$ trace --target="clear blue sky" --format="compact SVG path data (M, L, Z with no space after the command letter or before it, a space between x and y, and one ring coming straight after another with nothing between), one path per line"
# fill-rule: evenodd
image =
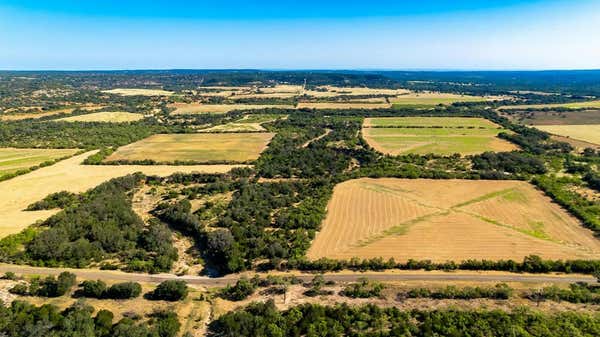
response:
M293 1L182 1L178 0L138 1L66 1L0 0L0 69L142 69L207 68L318 69L561 69L600 68L600 0L565 1L561 0L497 1L453 0L395 1L315 0Z

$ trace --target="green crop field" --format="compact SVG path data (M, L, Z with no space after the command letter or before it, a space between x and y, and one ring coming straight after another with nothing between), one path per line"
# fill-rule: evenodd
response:
M497 125L487 120L479 118L427 117L397 117L392 118L367 118L364 123L363 134L368 143L379 152L395 155L404 154L423 154L432 153L446 155L457 153L464 155L478 154L487 151L510 151L516 149L515 145L497 137L498 133L505 131Z
M0 148L0 178L8 174L11 174L23 169L27 169L45 162L73 155L73 154L79 150L73 149L26 149L4 148Z

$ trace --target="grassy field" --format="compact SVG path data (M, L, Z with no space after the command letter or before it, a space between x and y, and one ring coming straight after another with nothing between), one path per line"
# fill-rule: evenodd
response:
M320 90L309 90L305 91L305 95L316 97L323 97L346 96L380 95L385 95L392 96L405 94L411 92L405 89L389 89L377 88L355 87L345 87L325 86L321 86L316 89Z
M555 111L512 111L509 113L503 113L503 115L518 123L529 125L577 125L600 124L600 110L574 110L572 111L563 111L559 112Z
M39 112L24 113L4 114L0 114L0 121L14 121L28 119L38 119L44 117L52 116L60 114L71 114L76 108L64 108L60 109L48 111L44 111L40 110ZM103 108L102 106L83 106L79 109L91 111Z
M421 93L410 93L398 96L390 100L394 107L411 106L433 106L441 104L448 105L458 102L484 102L488 100L495 99L478 96L461 95L448 93L423 92Z
M157 89L148 89L126 88L116 88L114 89L101 91L104 93L109 93L124 96L170 96L174 94L174 92Z
M571 138L573 139L600 145L600 124L596 124L594 125L535 125L535 127L546 132L557 135Z
M382 109L389 108L392 106L387 103L375 103L353 102L346 103L342 102L302 102L297 104L297 108L323 109Z
M308 253L310 260L324 257L340 259L384 257L404 261L409 259L443 261L460 261L466 259L513 259L520 260L525 256L534 254L551 259L600 258L600 242L573 217L528 183L519 181L494 181L403 179L388 178L376 179L364 178L344 182L335 187L333 196L329 203L327 216Z
M570 103L550 104L543 104L521 105L515 105L503 106L499 107L500 110L505 109L512 110L517 109L530 109L553 108L568 108L572 109L593 108L600 108L600 100L595 100L589 101Z
M57 210L28 212L22 211L29 205L44 198L49 194L64 191L77 193L85 191L98 185L103 182L113 178L137 172L153 175L167 176L177 172L184 172L223 173L241 165L194 165L178 166L156 165L132 165L104 166L80 165L83 160L95 152L93 151L58 162L51 166L45 167L24 175L0 182L0 192L2 196L0 203L0 237L19 232L27 226L37 221L43 220L56 213Z
M44 162L54 160L73 155L79 150L75 149L27 149L5 148L0 148L0 179L3 175L9 174L38 165Z
M57 121L78 122L109 122L113 123L132 122L140 120L144 118L143 114L118 111L113 112L100 112L87 114L67 117L55 120Z
M295 106L287 105L261 105L239 104L220 104L182 103L176 103L169 106L177 109L171 114L202 114L206 113L219 114L223 114L235 110L252 110L270 108L293 109Z
M457 153L464 155L478 154L487 151L509 151L517 149L515 145L497 137L497 133L504 131L491 121L480 118L427 117L426 117L396 117L392 118L366 118L364 123L363 136L370 146L381 152L394 155L415 153L420 154L432 153L446 155Z
M246 115L241 119L226 124L218 125L205 129L199 130L199 132L258 132L267 130L261 124L273 121L284 117L285 119L286 115L276 114L252 114L250 115Z
M270 133L220 133L216 134L202 133L200 134L164 134L154 135L137 142L121 147L106 159L106 162L122 160L126 161L151 160L158 162L191 161L200 163L223 162L243 162L255 160L267 146L274 134Z

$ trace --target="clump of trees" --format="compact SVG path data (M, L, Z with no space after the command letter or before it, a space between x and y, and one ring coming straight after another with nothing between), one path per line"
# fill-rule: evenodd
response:
M382 297L382 291L386 288L382 283L378 282L371 281L366 278L363 278L356 283L352 283L346 286L340 293L340 295L353 298L363 298Z
M480 298L499 299L509 299L513 293L513 289L501 282L493 287L467 287L459 288L455 286L449 286L440 289L416 288L397 294L399 298L422 298L445 299L462 299L467 300Z
M229 285L222 289L219 295L224 298L233 301L240 301L245 299L252 295L256 290L258 286L259 278L254 278L251 280L245 277L241 277L233 286Z
M80 284L80 289L76 290L75 296L105 299L129 299L138 297L141 293L142 288L140 284L136 282L129 282L117 283L107 287L106 283L100 280L95 281L91 280L86 280Z
M53 276L49 276L43 279L35 278L28 283L19 283L9 290L11 293L26 296L57 297L67 294L76 283L76 277L74 274L67 272L62 272L57 277Z
M182 300L186 298L189 292L188 286L185 281L175 280L168 280L161 283L151 292L146 295L147 299L156 300L174 301L178 301Z

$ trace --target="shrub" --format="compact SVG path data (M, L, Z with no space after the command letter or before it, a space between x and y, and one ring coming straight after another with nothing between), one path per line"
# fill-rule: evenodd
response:
M188 288L186 282L177 280L168 280L159 284L156 289L152 292L148 294L148 298L154 300L178 301L186 298L188 294Z

